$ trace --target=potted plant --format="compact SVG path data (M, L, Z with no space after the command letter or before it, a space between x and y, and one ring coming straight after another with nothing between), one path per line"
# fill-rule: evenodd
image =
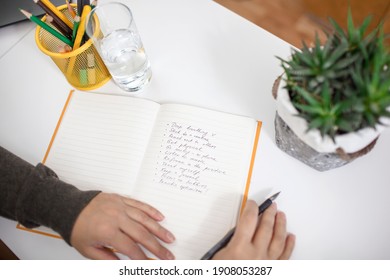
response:
M302 50L293 50L290 58L286 60L278 57L284 70L284 74L276 80L273 90L277 105L277 109L275 121L275 133L276 143L279 148L317 170L323 171L341 166L365 154L371 150L384 127L390 123L390 55L384 44L384 36L381 24L367 35L366 30L370 23L370 17L366 18L360 26L355 26L349 10L346 32L333 19L329 19L334 31L326 34L326 43L322 46L316 34L314 46L310 49L304 42Z

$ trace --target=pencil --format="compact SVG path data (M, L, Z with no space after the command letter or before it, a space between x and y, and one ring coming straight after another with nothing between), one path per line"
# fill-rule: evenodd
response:
M82 12L80 21L73 44L73 50L75 50L81 46L82 39L84 35L85 31L85 22L87 17L91 10L91 7L88 5L84 6L84 7ZM68 67L67 72L67 76L71 76L72 71L73 72L76 61L76 57L71 57Z
M67 53L72 51L72 49L69 45L65 45L63 46L59 46L58 51L60 53Z
M82 6L83 3L82 0L77 0L77 15L81 16L81 12L83 7Z
M62 70L60 71L65 71L67 66L68 60L68 58L63 58L61 59L57 59L56 62L57 66ZM73 50L71 48L69 45L68 45L58 46L58 53L63 54L68 53Z
M73 19L74 18L76 17L76 13L73 8L70 4L71 3L67 0L66 1L66 2L69 13Z
M96 77L95 60L95 56L93 53L89 53L88 55L87 53L87 71L88 83L93 85L94 84L96 83Z
M35 23L40 26L45 30L63 42L71 46L73 45L71 40L70 40L62 34L39 19L39 18L24 10L20 9L21 12L29 19Z
M64 30L63 31L63 27L57 23L51 15L47 15L46 18L46 22L50 23L51 24L55 27L64 35L69 39L73 38L72 37L72 35L66 32L68 31Z
M77 32L79 27L80 21L80 16L76 15L74 19L74 24L72 38L72 42L74 43L75 41Z
M200 259L203 260L207 260L212 259L212 258L216 253L227 245L231 239L234 233L236 228L234 227L215 245ZM277 198L280 193L281 192L278 192L270 197L261 204L258 208L258 215L262 214L268 207L272 205L273 201Z
M66 25L72 29L73 27L73 25L71 21L62 13L48 0L39 0L46 6L63 21Z
M57 29L65 35L68 36L72 34L72 30L71 27L66 24L53 10L46 5L46 3L41 0L33 0L35 4L36 3L39 6L49 15L53 18L53 25L57 27Z
M85 31L85 22L87 17L91 10L91 8L89 5L85 5L87 6L84 6L81 16L79 26L77 30L76 36L73 48L74 50L80 47Z

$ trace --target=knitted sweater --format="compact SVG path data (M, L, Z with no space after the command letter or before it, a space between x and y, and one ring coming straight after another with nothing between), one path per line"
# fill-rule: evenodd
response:
M4 217L18 221L24 226L30 228L36 227L41 225L49 227L59 233L66 242L70 245L70 239L72 230L75 222L78 216L83 209L100 191L80 191L75 187L60 180L52 170L42 164L34 166L16 156L0 146L0 215Z

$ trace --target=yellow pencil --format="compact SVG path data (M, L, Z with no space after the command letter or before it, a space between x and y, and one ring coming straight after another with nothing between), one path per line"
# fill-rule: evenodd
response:
M91 8L89 5L85 5L82 12L79 26L77 30L76 37L73 44L73 50L75 50L80 47L85 31L85 22L87 17L91 10ZM67 76L69 76L71 75L76 62L75 57L72 57L69 62L68 68L67 71Z
M85 25L86 19L88 15L91 11L91 7L89 5L85 5L82 12L79 26L77 31L76 36L73 47L74 50L80 47L85 31Z

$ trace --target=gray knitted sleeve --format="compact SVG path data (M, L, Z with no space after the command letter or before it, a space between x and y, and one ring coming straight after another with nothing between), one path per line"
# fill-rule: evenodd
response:
M83 209L100 191L80 191L75 187L58 179L57 175L50 169L42 164L34 166L16 156L0 146L0 215L7 218L15 220L19 222L26 227L31 228L43 225L51 228L60 234L66 242L70 245L70 239L73 226L78 216Z

